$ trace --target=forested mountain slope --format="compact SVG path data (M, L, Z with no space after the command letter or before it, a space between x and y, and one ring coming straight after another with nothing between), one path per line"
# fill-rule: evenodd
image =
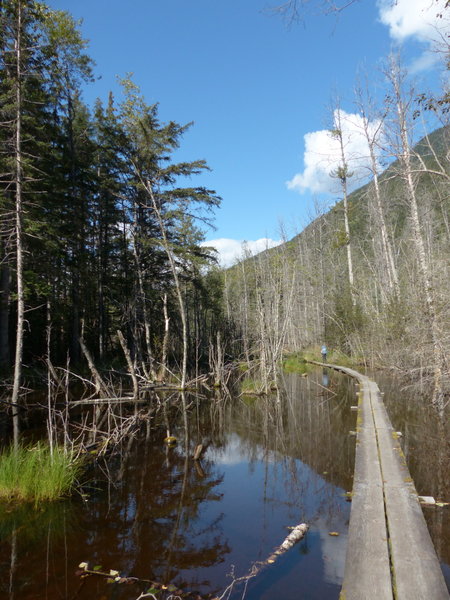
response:
M274 354L283 350L294 351L325 341L330 347L339 349L370 365L389 367L434 380L448 390L450 339L450 230L449 164L450 130L448 126L435 131L410 149L410 162L406 167L401 155L378 178L378 196L374 180L348 195L349 236L344 229L344 204L340 200L327 212L318 216L299 235L282 245L250 258L230 269L226 277L227 310L242 325L244 353L262 352L266 364L273 362ZM353 285L349 279L348 246L351 250Z

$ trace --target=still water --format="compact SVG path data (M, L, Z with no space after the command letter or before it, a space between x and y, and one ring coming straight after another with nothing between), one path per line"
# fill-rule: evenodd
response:
M280 392L268 398L237 397L185 398L186 412L181 399L168 400L163 419L160 413L123 447L122 454L92 470L86 497L77 497L37 511L0 512L0 598L11 600L135 600L150 584L112 584L97 575L82 580L76 572L81 561L129 576L174 584L185 592L197 592L200 599L217 596L234 599L259 600L337 599L342 584L350 506L344 494L351 489L354 464L356 413L350 409L356 400L352 380L340 374L317 370L306 377L284 374ZM234 578L248 574L253 565L266 559L289 533L288 527L304 522L310 526L306 538L246 583L237 584L229 594L223 594ZM167 426L178 441L172 449L163 444ZM199 461L192 460L198 443L205 449ZM402 408L394 402L393 416ZM441 544L443 530L437 532ZM440 555L448 563L445 553Z

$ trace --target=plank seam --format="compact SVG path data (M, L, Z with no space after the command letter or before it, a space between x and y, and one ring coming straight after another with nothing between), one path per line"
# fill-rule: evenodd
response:
M391 537L389 525L389 521L387 511L387 503L382 458L380 448L379 434L374 412L374 404L372 398L373 391L371 386L369 386L369 398L371 411L371 415L374 426L377 447L378 461L381 474L383 500L384 508L385 524L387 535L387 545L390 569L391 587L394 600L398 599L396 590L395 573L391 543Z

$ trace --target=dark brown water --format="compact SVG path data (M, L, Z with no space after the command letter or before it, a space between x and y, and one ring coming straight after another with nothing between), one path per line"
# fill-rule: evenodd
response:
M355 438L348 433L356 428L356 413L349 408L355 403L353 385L347 377L319 370L306 378L286 374L281 392L269 398L186 398L188 413L183 412L181 399L167 412L171 431L179 441L173 449L164 445L165 427L143 428L116 458L92 472L88 497L73 499L36 512L29 509L0 514L0 598L11 600L69 599L90 600L135 600L148 585L111 584L97 576L82 580L75 572L81 562L141 578L174 583L185 591L198 591L202 598L222 594L233 578L247 574L254 563L265 560L290 532L286 528L305 521L311 528L304 539L248 583L237 585L227 598L253 600L338 599L343 576L350 505L343 494L352 488ZM420 478L419 492L434 494L436 463L440 458L428 455L426 469L419 453L412 463ZM434 538L441 550L441 559L448 564L448 523L434 512L429 522L435 531ZM412 434L421 418L412 413L404 440L412 448ZM406 408L395 399L391 413L397 429L403 425L395 419ZM200 461L193 461L194 449L201 442L206 449Z

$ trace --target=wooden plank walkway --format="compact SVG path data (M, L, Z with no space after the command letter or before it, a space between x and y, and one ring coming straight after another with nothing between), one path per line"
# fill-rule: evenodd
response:
M405 459L381 398L377 384L365 376L352 369L330 364L322 365L345 373L356 379L359 383L355 470L344 580L340 600L449 600L450 596L439 563Z

